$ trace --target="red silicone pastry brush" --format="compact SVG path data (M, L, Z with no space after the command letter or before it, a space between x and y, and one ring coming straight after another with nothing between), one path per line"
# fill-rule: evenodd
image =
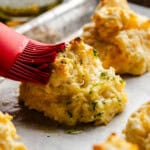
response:
M18 81L27 82L31 82L40 83L44 84L47 83L50 75L49 65L55 61L56 56L58 52L62 51L65 47L65 43L62 43L54 45L50 45L41 43L30 39L22 35L17 33L5 25L1 23L0 24L0 76L1 76Z

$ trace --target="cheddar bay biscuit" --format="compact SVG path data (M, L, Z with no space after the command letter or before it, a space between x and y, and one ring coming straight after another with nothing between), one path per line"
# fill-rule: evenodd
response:
M125 129L124 132L126 136L126 139L131 142L138 144L141 150L150 150L150 102L146 102L148 103L143 104L139 109L132 114L129 118Z
M2 114L4 113L0 112L0 150L27 150L25 146L21 142L17 141L19 138L20 137L16 134L16 130L12 122L11 123L12 118L11 116L7 114Z
M81 39L77 38L72 40L64 51L59 53L55 61L51 66L51 75L49 81L47 85L41 85L30 83L22 83L20 87L20 94L19 99L25 103L30 109L35 109L42 112L47 116L52 119L62 124L73 126L79 123L91 123L93 122L98 125L101 124L106 124L117 114L123 111L127 100L126 92L124 91L125 83L119 76L115 75L114 69L105 69L103 68L97 52L95 49L83 43Z
M115 134L111 134L113 135L110 135L106 141L100 144L97 144L93 146L93 150L139 150L137 145L127 142L127 141L120 138L116 135Z
M83 31L83 35L82 35L84 42L96 48L99 52L99 56L105 69L110 67L110 66L114 67L117 73L121 74L125 74L140 75L150 70L150 21L147 17L137 14L130 9L126 0L101 0L94 13L92 17L92 22L84 26Z

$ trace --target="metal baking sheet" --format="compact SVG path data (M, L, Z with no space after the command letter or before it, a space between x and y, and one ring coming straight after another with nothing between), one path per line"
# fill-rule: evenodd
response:
M142 104L150 99L150 88L149 84L150 80L150 73L146 73L145 75L133 77L129 76L123 77L127 82L126 89L128 96L128 101L127 106L124 112L115 117L107 126L88 126L76 127L76 129L82 131L78 134L68 134L65 132L66 128L61 126L54 122L43 116L43 114L32 110L29 110L21 104L19 104L17 99L19 86L20 83L6 79L0 79L0 110L4 112L8 112L14 116L14 120L13 120L19 134L22 138L22 140L28 148L30 150L92 150L92 145L96 143L101 142L106 139L107 136L114 132L122 136L122 130L125 126L127 120L130 114L134 111ZM54 43L60 40L72 38L79 35L81 30L79 30L82 26L84 24L89 21L89 18L97 3L97 1L85 0L75 1L77 0L72 0L67 3L59 6L51 12L46 13L21 27L16 29L20 33L26 34L34 31L33 29L43 26L47 29L53 29L60 34L60 39L56 39L56 41L53 41ZM130 5L134 10L144 15L150 16L150 10L136 5Z
M17 1L7 0L3 1L5 0L0 0L0 6L5 6L3 7L7 6L8 8L8 6L12 8L14 8L27 7L31 5L36 4L39 6L43 6L48 5L54 2L57 2L54 0L22 0L20 4L20 1L18 4Z
M18 28L16 28L16 31L20 33L22 33L32 38L43 42L50 43L55 43L69 36L78 30L82 26L89 21L90 21L90 17L93 11L98 3L98 0L91 1L89 0L82 0L78 1L74 0L67 0L69 1L48 12L43 14L29 22ZM57 40L53 40L54 36L53 35L54 32L57 36ZM47 37L42 39L41 37L38 37L44 35L42 34L47 35L45 36Z

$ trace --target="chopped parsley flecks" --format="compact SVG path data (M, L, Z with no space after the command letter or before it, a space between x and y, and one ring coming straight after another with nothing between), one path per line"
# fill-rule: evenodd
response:
M86 75L82 75L82 78L86 77L84 76Z
M93 84L93 88L100 85L99 81L98 83Z
M92 94L93 92L93 90L95 87L100 85L99 81L98 83L93 84L89 92L89 94Z
M102 116L104 113L105 112L100 112L96 114L96 117Z
M111 77L107 77L106 80L109 80L110 78Z
M113 77L112 80L115 80L115 77Z
M82 130L72 129L64 131L68 134L79 134L83 131Z
M98 53L96 49L93 49L93 52L94 56L98 56Z
M93 92L91 89L89 92L90 96Z
M118 103L121 107L122 102L119 98L118 101Z
M68 116L71 118L73 117L72 113L69 111L67 111Z
M107 103L103 100L102 99L102 104L106 104Z
M97 104L99 103L95 102L90 103L92 104L92 109L95 110L97 106Z
M10 103L8 102L2 102L2 104L1 102L2 106L6 106Z
M120 79L120 83L123 84L125 81L122 79Z
M100 77L105 77L107 74L107 72L101 72Z
M62 64L66 64L68 63L62 60L61 61Z

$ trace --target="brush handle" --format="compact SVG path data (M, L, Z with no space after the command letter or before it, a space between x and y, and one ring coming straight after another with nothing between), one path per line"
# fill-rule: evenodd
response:
M1 23L0 24L0 75L2 75L9 70L14 63L17 58L22 52L26 46L28 44L29 40L28 38L20 34L19 34L13 30L9 28L5 25Z
M54 62L56 57L56 54L61 51L66 47L66 44L64 43L53 45L41 43L28 38L20 34L9 28L5 25L1 23L0 24L0 76L1 76L18 81L27 82L40 83L45 84L48 82L50 74L50 68L49 64Z

